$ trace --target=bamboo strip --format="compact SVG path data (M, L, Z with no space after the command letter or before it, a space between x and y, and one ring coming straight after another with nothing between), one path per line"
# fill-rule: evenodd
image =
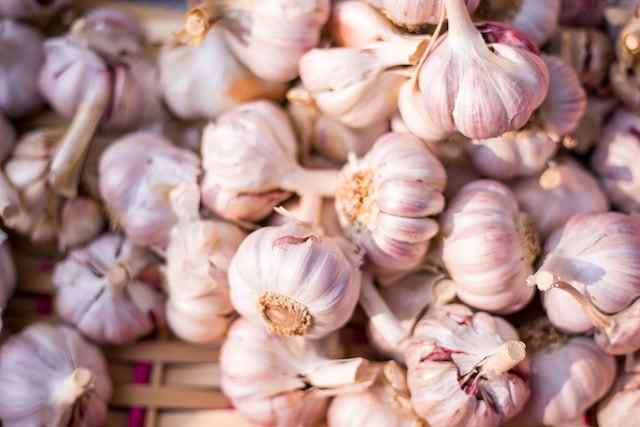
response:
M204 363L218 361L219 348L199 346L178 341L144 341L124 347L109 347L105 349L105 353L110 360L137 362L143 361L152 362L184 363Z
M154 407L168 409L222 409L229 408L230 404L228 400L220 391L196 390L183 387L171 386L151 386L145 385L131 384L116 387L111 402L112 405L130 407L135 406Z

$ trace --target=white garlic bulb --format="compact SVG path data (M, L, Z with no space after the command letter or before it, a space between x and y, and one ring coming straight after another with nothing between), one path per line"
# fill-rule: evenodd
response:
M638 408L640 408L640 364L635 360L635 355L627 355L628 360L632 363L625 363L625 368L608 394L598 405L597 410L597 419L599 427L624 427L629 426L632 419L637 421Z
M0 403L0 419L5 427L44 426L59 426L102 427L107 421L108 403L112 394L112 384L108 373L106 361L99 349L88 343L74 330L67 326L39 323L32 325L20 333L8 339L0 349L0 388L4 391Z

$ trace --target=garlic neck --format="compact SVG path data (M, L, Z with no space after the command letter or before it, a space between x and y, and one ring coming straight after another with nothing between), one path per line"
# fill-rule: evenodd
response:
M489 52L480 33L476 28L472 21L470 14L469 14L465 0L445 0L446 12L449 24L449 28L447 36L449 42L458 52L468 52L471 47Z
M115 263L109 270L106 275L107 280L112 288L113 289L118 291L124 289L130 280L130 274L128 270L124 265L120 263Z
M53 398L54 402L59 405L71 406L72 405L93 386L94 377L92 372L85 368L76 368L69 377L65 379L55 391Z
M521 237L524 251L525 260L528 265L532 265L535 260L538 256L540 252L540 246L536 229L534 224L529 215L528 214L520 212L516 221L516 228Z
M267 327L272 333L283 336L302 336L306 334L313 324L313 318L308 308L301 303L287 296L268 291L264 291L260 296L258 300L258 309Z

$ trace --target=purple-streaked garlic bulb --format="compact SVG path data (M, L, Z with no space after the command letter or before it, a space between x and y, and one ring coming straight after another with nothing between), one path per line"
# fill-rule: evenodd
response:
M296 129L298 137L303 146L337 163L341 164L347 161L351 152L358 156L364 156L372 146L377 138L389 130L389 123L385 119L363 128L352 128L331 117L324 115L307 95L308 94L304 89L292 88L287 95L289 102L287 109Z
M198 188L177 188L171 195L173 206L179 218L178 223L173 227L167 253L167 265L166 274L169 297L167 307L167 322L175 334L188 341L202 343L217 340L224 336L232 320L233 307L231 306L227 273L232 258L246 234L234 225L219 221L200 219Z
M251 100L266 98L276 101L284 98L285 86L280 83L265 81L255 76L237 60L227 45L223 29L216 26L207 35L203 42L196 46L165 46L159 57L160 82L164 98L170 110L183 120L202 119L213 119L225 111Z
M595 27L602 23L607 5L612 1L604 0L561 0L560 14L559 19L560 24L565 25L572 25L582 27Z
M397 96L400 86L407 78L398 72L398 68L413 65L418 61L417 53L428 39L426 36L422 38L404 38L374 42L362 47L353 47L319 48L313 49L303 56L300 62L300 77L303 84L321 111L329 117L336 119L348 126L358 128L366 127L387 119L397 110Z
M484 139L496 137L506 132L516 130L525 125L533 113L543 102L547 94L549 83L549 73L535 46L527 37L511 27L498 23L485 23L476 27L473 23L463 0L445 0L449 25L449 31L437 41L435 46L418 71L418 84L422 96L420 108L424 128L438 141L458 131L470 139Z
M133 17L118 10L100 9L76 21L69 33L62 37L49 39L45 44L46 61L40 74L39 84L41 92L54 110L71 121L53 161L50 180L54 188L64 196L71 197L76 195L84 161L97 127L119 130L130 130L159 115L160 105L156 82L157 78L155 68L140 54L144 40L139 26Z
M281 107L266 101L257 101L239 106L224 114L215 122L208 125L203 132L202 152L204 175L202 186L203 202L210 209L224 218L233 220L240 219L254 220L264 218L260 214L268 215L273 207L288 197L291 191L301 194L319 194L332 197L335 192L339 175L338 171L305 169L297 162L298 144L292 125L286 113ZM228 203L233 208L230 212L225 209ZM239 213L243 213L242 218L238 218Z
M525 342L529 359L528 375L531 392L530 398L523 410L513 421L512 426L527 427L577 425L571 423L584 415L585 411L606 394L616 378L616 367L615 358L602 351L591 338L578 336L574 337L565 336L551 326L546 318L542 318L525 326L520 332L521 338Z
M12 118L19 118L33 113L40 109L43 103L38 86L38 76L45 60L43 45L44 40L40 33L28 26L12 20L0 18L0 50L2 54L0 61L0 113Z
M39 25L45 25L58 16L73 6L75 0L3 0L0 4L0 17L5 17L14 19L27 21Z
M41 245L57 244L61 250L87 242L101 231L105 222L100 204L89 198L79 197L67 199L60 196L50 187L49 180L51 163L57 149L62 130L52 128L27 133L21 138L4 167L4 171L11 185L18 193L20 200L15 206L23 205L16 215L4 218L6 226L22 234L27 235L34 244Z
M358 269L360 262L360 254L342 238L324 237L309 224L292 220L281 226L264 227L250 234L242 243L233 257L228 271L231 300L234 308L244 317L276 334L284 336L304 336L310 338L320 338L344 326L351 317L358 301L361 283L361 275Z
M432 218L443 210L445 202L443 192L446 185L446 173L441 163L420 140L408 133L388 133L377 140L372 149L361 159L354 159L343 168L335 199L336 208L340 222L347 237L365 251L367 259L378 276L391 276L412 270L418 266L428 250L429 242L438 232L438 222Z
M492 0L481 0L478 12L480 17L493 20L507 23L516 29L524 33L538 46L542 46L556 32L562 0L522 0L514 1Z
M551 41L548 51L559 56L576 70L581 83L587 88L597 91L601 89L609 72L610 65L613 59L613 53L610 40L605 33L595 29L573 28L561 28ZM591 15L591 11L586 14Z
M551 162L545 171L538 175L518 181L512 189L521 208L531 216L541 239L546 239L553 231L562 226L573 216L580 213L594 213L607 212L609 208L608 200L594 177L577 162L569 157L562 157Z
M0 230L0 332L2 332L3 327L2 315L8 301L15 288L17 280L17 275L7 234L4 231Z
M632 420L637 421L638 408L640 408L640 364L636 359L636 355L627 355L629 363L625 363L625 368L615 383L607 396L598 404L597 411L597 419L599 427L626 427L633 424Z
M424 422L416 414L411 405L405 370L394 362L386 362L374 384L364 391L357 393L347 393L336 396L329 406L327 413L328 427L424 427Z
M523 362L526 358L525 344L518 340L518 333L506 320L482 312L474 313L466 306L454 304L433 308L418 322L405 353L408 370L407 379L414 410L432 427L497 427L515 416L524 406L530 394Z
M574 333L595 331L595 342L610 354L625 354L640 349L640 325L637 320L640 312L640 227L640 216L611 212L592 214L580 214L571 218L564 227L555 231L549 238L545 246L545 255L539 268L526 282L544 291L543 305L552 324L562 330Z
M591 160L592 168L599 177L602 186L612 204L624 212L631 213L640 211L640 164L634 160L640 156L640 115L626 110L618 110L614 115L605 128L601 139L596 148Z
M455 298L454 284L441 273L425 272L413 273L403 278L392 287L384 287L379 290L380 296L393 315L392 321L396 324L395 328L403 329L405 337L410 337L416 325L425 312L432 307L448 303ZM386 339L388 335L388 324L379 325L374 317L374 309L367 310L371 318L367 326L371 344L374 348L385 356L391 357L400 363L404 363L404 348L401 342L391 342Z
M368 3L378 9L391 21L396 25L404 28L410 31L419 31L424 25L435 25L443 14L444 0L367 0ZM472 12L479 6L480 0L465 0L469 11Z
M586 111L574 131L570 134L564 137L562 143L564 147L579 154L584 154L590 151L592 148L600 143L607 120L617 105L617 100L614 98L604 98L589 96Z
M64 426L97 427L103 426L107 422L108 410L107 406L113 391L106 360L98 348L84 340L78 332L67 326L44 323L37 323L30 326L19 334L11 337L0 347L0 388L4 391L0 403L0 419L5 427L32 426Z
M165 249L169 241L169 233L177 221L176 215L172 209L169 196L172 190L181 185L196 185L200 172L198 156L190 151L176 147L159 135L149 132L137 132L123 137L109 146L100 159L99 172L100 180L99 185L101 195L113 224L121 228L134 243L161 251Z
M443 239L443 261L456 285L456 293L461 300L473 307L497 313L510 313L518 311L531 300L535 292L526 286L526 279L533 272L532 265L539 252L537 233L530 216L521 210L515 197L509 188L497 181L481 180L470 183L463 187L449 204L441 219L441 232Z
M52 277L53 284L57 290L55 305L56 313L64 320L74 325L87 337L96 343L121 345L132 342L153 332L157 326L164 324L165 299L161 291L136 277L147 267L155 262L153 255L145 249L134 244L122 236L115 233L108 233L101 236L86 246L72 250L63 261L57 264Z
M334 359L334 350L324 341L308 340L302 337L282 337L268 333L264 328L253 324L241 317L232 326L222 348L220 362L222 388L240 414L258 425L285 427L312 426L325 417L329 397L347 391L361 391L374 381L378 370L365 360L359 358L349 359Z

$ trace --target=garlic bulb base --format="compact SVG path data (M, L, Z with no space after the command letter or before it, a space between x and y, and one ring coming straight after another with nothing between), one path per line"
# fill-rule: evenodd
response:
M63 384L57 392L54 398L57 403L63 405L73 405L76 401L79 398L87 392L92 385L94 378L93 372L85 368L76 368L69 377L65 380Z
M264 291L258 300L258 307L263 320L270 331L275 334L282 336L304 336L313 323L313 318L308 308L304 305L287 296L272 292Z

